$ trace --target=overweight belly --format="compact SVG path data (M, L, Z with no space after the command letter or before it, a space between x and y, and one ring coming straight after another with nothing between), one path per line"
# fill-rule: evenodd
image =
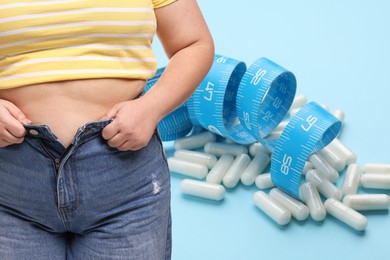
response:
M0 99L5 99L13 103L23 111L32 124L41 124L48 125L55 135L58 137L65 147L70 144L78 128L88 122L99 120L102 117L117 103L134 99L142 92L145 84L145 80L111 79L90 79L86 80L79 80L49 83L25 86L13 89L0 90Z

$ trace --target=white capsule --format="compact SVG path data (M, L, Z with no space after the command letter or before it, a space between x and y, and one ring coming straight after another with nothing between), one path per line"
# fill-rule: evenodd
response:
M302 95L296 95L294 99L289 110L290 110L290 111L295 109L300 108L307 104L308 100L308 98L306 96Z
M205 178L208 172L208 169L206 165L202 164L194 163L182 160L177 158L171 157L167 159L168 163L168 164L170 171L178 173L184 175L196 178L201 179Z
M314 168L312 164L308 161L306 161L303 169L301 173L303 174L301 175L306 175L306 173L310 170Z
M358 212L348 207L339 201L336 200L332 198L330 198L326 200L324 204L327 212L331 215L336 218L355 229L359 231L360 231L364 230L367 226L367 222L368 224L367 218Z
M368 173L361 175L360 181L361 185L366 188L383 189L390 189L390 174L384 173L371 173L367 174Z
M299 112L300 108L298 108L290 110L289 114L291 118L292 117L293 117Z
M290 122L288 121L283 121L279 123L279 125L272 131L280 131L280 132L284 131L284 130L288 124Z
M216 136L214 133L210 132L206 131L208 132L202 132L198 134L193 135L177 139L174 143L174 147L176 150L181 149L195 149L203 147L206 143L210 142L214 142L216 140Z
M367 173L390 173L390 164L386 164L372 163L367 163L369 164L365 164L362 168L362 172Z
M315 169L316 169L323 173L330 181L334 183L335 182L338 180L339 176L338 172L320 155L318 154L314 154L310 156L309 157L309 161L311 162Z
M330 111L330 107L328 105L322 104L321 107L327 111Z
M343 181L342 188L343 189L341 189L344 196L350 194L356 194L358 189L360 177L360 169L358 165L356 164L350 164L347 169L345 177Z
M333 147L327 146L318 152L334 169L338 171L342 171L345 167L346 165L346 161L336 153L334 149L331 148Z
M294 198L289 195L283 191L277 188L274 188L270 191L269 196L278 202L290 211L291 215L298 220L302 221L303 220L307 219L309 215L309 210L307 206L301 202Z
M215 165L217 161L217 157L214 155L196 151L182 150L178 150L174 152L174 157L180 159L191 162L197 163L204 164L210 169Z
M300 193L306 205L308 206L311 218L316 221L320 221L324 220L326 216L326 212L317 189L313 184L309 183L305 183L300 186Z
M275 186L272 181L271 174L269 173L264 173L259 175L258 175L255 180L255 182L256 186L260 189L266 189L270 188L275 187Z
M342 110L338 109L334 110L332 114L333 114L333 116L337 118L339 121L343 122L345 118L345 114Z
M265 146L260 143L257 142L252 144L249 147L249 154L253 157L254 157L260 152L261 152L265 153L270 154L270 151L265 147L267 146Z
M280 225L285 225L289 223L291 219L291 214L287 209L271 198L265 193L262 191L258 191L254 193L253 198L254 203L264 212L270 217L277 223Z
M180 184L180 191L186 194L203 198L218 201L223 199L225 194L225 188L221 185L204 182L195 180L186 179L182 180Z
M234 156L230 154L223 154L219 159L217 162L206 177L206 181L210 183L219 184L220 184L224 176L234 160Z
M273 130L273 131L266 136L266 139L272 140L280 138L280 137L282 133L282 131Z
M270 158L267 153L260 152L255 156L249 164L244 170L241 175L241 182L245 185L252 185L255 181L256 177L261 173L263 172L270 162Z
M213 154L217 156L221 156L223 154L228 153L233 155L236 156L243 154L247 154L249 149L245 146L237 144L229 144L213 142L208 142L204 147L204 151L207 153Z
M311 183L315 185L319 192L327 198L334 198L338 200L341 200L342 196L342 192L332 183L320 172L316 170L309 170L306 174L306 180Z
M233 140L226 138L223 140L224 143L229 144L236 144Z
M248 165L250 162L250 157L246 154L239 154L235 159L223 178L223 183L226 187L231 188L235 187L240 179L241 175L243 171Z
M350 194L352 195L348 195L343 198L343 203L348 206L354 209L359 211L359 210L363 211L368 210L388 210L390 203L390 198L388 195L384 194Z
M339 157L343 158L347 166L348 165L354 163L355 163L357 158L356 157L355 153L342 143L340 141L338 138L335 138L328 146L333 150L339 155Z

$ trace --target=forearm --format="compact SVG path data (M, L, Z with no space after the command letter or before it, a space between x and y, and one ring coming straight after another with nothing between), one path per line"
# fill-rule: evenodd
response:
M171 58L163 74L153 87L143 96L144 101L154 107L153 114L154 112L158 121L159 121L168 114L187 100L192 94L208 72L212 64L214 55L214 46L211 38L200 42L196 42L176 52Z

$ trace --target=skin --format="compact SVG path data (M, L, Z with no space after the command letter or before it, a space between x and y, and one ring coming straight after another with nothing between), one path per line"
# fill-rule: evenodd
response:
M195 0L179 0L169 5L155 10L157 21L157 35L166 53L170 60L162 76L152 89L140 98L136 98L142 91L145 85L145 80L115 79L94 79L65 81L31 85L12 89L0 90L0 148L23 142L26 131L22 124L45 124L49 126L66 148L70 144L78 127L88 122L109 118L113 118L112 122L102 130L102 135L109 145L122 151L131 150L137 150L147 145L159 121L190 97L212 65L214 54L214 47L212 38L198 6Z

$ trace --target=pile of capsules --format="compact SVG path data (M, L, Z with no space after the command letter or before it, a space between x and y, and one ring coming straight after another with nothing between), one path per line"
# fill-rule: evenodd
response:
M386 194L357 194L359 185L366 188L384 190L390 190L390 164L367 164L360 168L356 163L356 155L337 138L320 151L310 156L307 161L302 172L306 180L300 187L302 202L289 195L280 189L275 187L272 182L270 173L263 173L269 166L272 155L266 147L259 143L254 143L248 146L236 144L229 140L216 142L217 136L211 132L207 131L178 139L174 143L175 151L173 157L168 158L169 171L192 177L181 181L180 190L185 194L218 201L223 199L225 194L225 187L233 188L240 182L245 185L256 185L260 190L253 194L253 200L256 205L278 224L283 225L289 223L292 217L301 221L306 219L310 216L314 221L322 221L329 214L355 229L361 231L367 227L367 218L359 212L370 210L388 210L390 203L390 197ZM307 98L301 95L295 98L288 115L292 117L301 107L307 103ZM271 138L278 138L288 123L288 117L268 136ZM344 171L347 166L346 173L340 188L336 186L340 172ZM340 109L332 112L334 116L343 122L344 114ZM268 194L261 190L269 190ZM203 148L204 152L198 151Z

